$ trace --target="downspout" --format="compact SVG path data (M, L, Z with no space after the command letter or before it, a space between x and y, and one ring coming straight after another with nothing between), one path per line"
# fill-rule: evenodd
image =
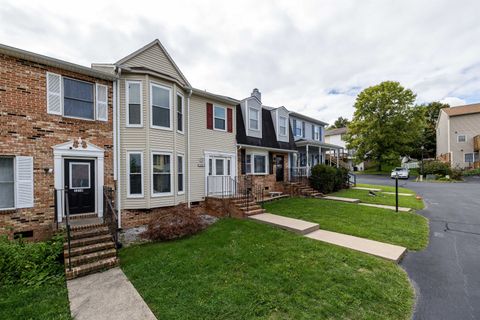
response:
M118 228L121 229L122 215L121 204L122 206L121 191L121 187L120 152L120 144L121 146L120 136L120 84L121 68L117 67L117 71L116 71L118 78L115 82L116 92L116 104L117 104L115 117L116 125L114 127L116 131L115 131L117 147L116 148L116 166L117 174L116 172L117 180L117 199L116 204L118 215Z
M187 205L189 209L191 206L191 157L190 136L190 120L191 116L190 109L190 101L193 90L189 88L187 99L187 111L186 113L188 118L187 119L187 163L188 163L186 167L188 173L187 176L188 183L187 198Z

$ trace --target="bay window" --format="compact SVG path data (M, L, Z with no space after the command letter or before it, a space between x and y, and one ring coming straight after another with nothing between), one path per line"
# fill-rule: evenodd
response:
M142 105L141 101L142 97L142 89L141 82L135 82L127 81L126 84L127 91L126 92L127 107L126 116L126 120L127 126L136 127L141 127L143 123L142 114Z
M151 124L152 128L171 129L170 98L170 90L169 88L158 85L152 83L150 87L151 89Z
M181 133L183 133L183 119L184 101L183 96L177 93L177 131Z
M171 194L172 189L171 168L171 155L166 153L152 153L152 195Z
M128 193L128 197L143 197L143 154L140 152L128 152L127 155L129 163L127 169L128 185L127 183Z
M177 158L177 178L178 192L179 194L183 194L184 192L184 159L183 155L178 155Z

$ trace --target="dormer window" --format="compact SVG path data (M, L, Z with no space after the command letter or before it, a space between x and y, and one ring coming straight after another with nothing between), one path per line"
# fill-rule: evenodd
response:
M224 107L216 106L214 108L214 129L219 130L225 131L226 129L226 110Z
M279 119L279 132L280 136L286 136L287 134L287 118L285 117L280 116Z
M259 110L251 107L249 109L249 128L252 130L259 130Z

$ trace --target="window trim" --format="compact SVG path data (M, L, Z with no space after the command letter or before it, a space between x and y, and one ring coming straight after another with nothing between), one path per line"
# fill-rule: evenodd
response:
M458 134L457 137L457 143L466 143L467 139L467 135L465 134ZM465 140L464 141L460 141L460 137L464 137Z
M295 137L303 137L303 122L305 121L301 120L298 120L297 118L296 122L295 133ZM297 129L301 130L300 131L300 134L297 135ZM300 123L300 127L299 125Z
M96 99L97 95L96 88L96 83L82 80L66 76L60 75L61 79L61 100L62 116L68 118L89 121L102 121L106 122L103 120L98 120L96 116ZM75 81L86 83L92 85L93 89L93 119L65 115L65 98L64 79L69 79ZM108 92L107 90L107 107L108 105Z
M255 107L249 106L248 109L248 115L247 119L248 125L248 129L254 131L260 131L260 122L261 120L260 111L259 109ZM252 109L257 112L258 116L257 123L258 127L256 129L251 127L250 124L250 113Z
M279 116L278 121L278 126L279 136L281 137L285 137L289 136L287 134L288 131L287 128L288 124L288 120L287 117L283 116ZM281 125L281 120L284 119L285 119L285 134L282 134L281 130L282 126Z
M316 125L314 125L314 135L313 140L317 141L321 141L321 133L320 126ZM316 136L318 132L318 138L317 140Z
M152 81L150 81L150 87L149 85L150 91L149 111L150 117L150 128L155 129L170 131L173 131L173 122L172 101L172 88ZM169 112L169 127L160 126L156 125L153 124L153 87L157 87L163 89L168 90L169 94L169 104L168 108ZM163 107L159 107L161 108L168 109L164 107Z
M185 99L183 94L177 91L176 93L176 97L180 96L182 100L181 112L182 116L182 130L178 130L178 99L176 99L176 122L177 133L184 134L185 130L185 107L184 109L185 103Z
M86 162L69 162L69 188L72 189L90 189L91 187L92 182L91 179L91 168L90 163ZM89 183L88 187L73 187L72 182L72 169L73 165L84 165L88 166L88 179Z
M228 112L227 107L215 104L213 106L213 115L212 113L213 121L213 129L217 131L226 132L227 130L228 122L227 124ZM225 118L223 119L225 122L225 129L217 128L215 124L215 118L216 120L215 113L215 108L219 108L224 109L225 114ZM219 118L217 119L222 119L220 118Z
M13 207L5 208L0 208L0 212L5 211L11 210L15 210L17 205L17 192L16 169L16 161L15 156L2 155L1 158L7 158L12 159L13 165L12 163L13 171Z
M246 171L246 175L269 175L269 158L268 154L261 153L255 152L250 152L246 154L246 158L245 161L247 162L247 158L249 156L251 157L250 168L250 172ZM255 157L264 157L265 159L265 171L263 172L255 172ZM247 163L246 163L245 164L246 169L247 167Z
M144 198L144 164L143 151L137 150L131 150L127 152L127 198ZM131 194L130 189L130 174L131 176L130 167L130 155L133 154L140 154L141 168L141 173L140 171L141 179L141 194Z
M139 128L143 127L143 84L141 80L126 80L125 83L125 105L126 111L125 109L126 119L126 127L135 128ZM140 124L130 124L129 121L129 84L131 83L135 83L140 85Z
M184 195L185 193L185 158L183 153L177 153L177 169L176 171L177 183L176 187L178 196L179 195ZM181 171L182 177L182 182L183 190L181 191L178 190L179 185L178 182L178 176L180 173L178 169L178 158L181 157L182 159L182 173Z
M174 179L173 174L174 174L172 158L173 158L173 152L167 151L151 151L150 164L151 196L153 198L171 196L174 194L173 190L175 186L173 183ZM153 166L153 159L155 155L166 155L170 156L170 192L161 192L155 193L154 190L153 175L154 177Z

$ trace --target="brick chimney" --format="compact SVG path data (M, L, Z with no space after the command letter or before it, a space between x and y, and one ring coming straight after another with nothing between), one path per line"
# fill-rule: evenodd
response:
M261 92L256 88L254 88L251 94L252 97L256 97L261 103Z

